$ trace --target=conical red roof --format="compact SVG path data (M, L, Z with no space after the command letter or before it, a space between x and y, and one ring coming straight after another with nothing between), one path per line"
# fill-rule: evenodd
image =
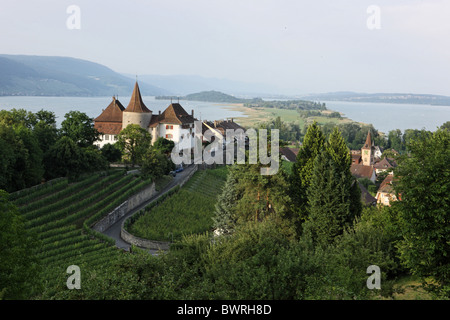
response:
M130 112L139 112L137 113L152 112L145 105L142 99L141 95L137 81L136 81L132 95L129 103L125 111Z

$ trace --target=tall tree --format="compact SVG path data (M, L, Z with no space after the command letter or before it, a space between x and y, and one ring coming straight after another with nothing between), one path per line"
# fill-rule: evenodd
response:
M66 136L62 136L52 147L46 155L44 160L47 174L50 179L63 176L74 178L83 172L84 165L82 149L70 138Z
M119 148L126 157L128 157L132 165L139 164L142 162L144 154L147 152L151 145L151 134L146 130L135 124L130 124L119 133L118 138L117 144Z
M33 131L39 143L41 149L44 153L48 151L51 147L51 146L55 144L58 138L58 130L56 126L56 117L54 113L49 111L41 110L36 113L37 122L34 126Z
M351 218L350 204L349 197L349 186L345 172L341 171L331 155L327 150L323 150L315 159L313 172L311 180L307 190L308 200L308 210L309 214L308 219L304 225L305 232L309 232L315 242L324 245L328 244L333 242L335 237L341 234L346 226L350 224Z
M65 120L61 124L61 134L68 137L74 141L78 146L82 147L86 147L90 146L97 140L99 136L99 132L94 127L93 119L89 117L84 113L79 111L71 111L65 114Z
M293 206L293 210L299 217L301 222L307 219L307 190L310 184L314 165L314 161L317 155L321 152L324 147L325 141L325 137L319 125L314 121L308 128L302 146L299 151L296 161L293 166L292 173L290 179L290 194Z
M237 220L234 212L236 204L239 199L236 189L237 180L234 176L234 174L230 171L227 177L227 179L221 193L218 197L217 202L215 206L215 214L213 219L214 223L213 225L216 230L221 234L228 235L233 233L235 226Z
M359 187L356 180L352 175L350 171L351 163L352 162L350 152L343 138L339 129L335 127L329 137L325 147L335 165L336 169L342 176L343 189L349 193L344 195L343 201L350 203L350 215L347 222L351 222L355 216L359 216L362 211L361 195Z
M440 128L431 135L424 131L418 138L412 139L408 145L409 155L402 158L394 172L397 179L394 183L394 187L400 202L402 217L403 240L400 251L403 262L411 269L413 273L423 278L430 277L434 278L443 292L450 296L450 207L449 203L450 187L450 172L449 168L450 158L450 131Z

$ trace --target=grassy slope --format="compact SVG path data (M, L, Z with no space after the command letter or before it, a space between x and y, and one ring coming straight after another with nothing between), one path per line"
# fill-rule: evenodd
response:
M191 179L180 190L172 196L168 198L161 204L147 212L136 220L129 228L130 232L135 235L144 238L163 241L172 240L172 235L174 240L181 238L183 234L201 233L210 230L212 226L212 219L215 208L216 199L221 190L226 178L227 171L227 167L220 167L216 169L197 171Z

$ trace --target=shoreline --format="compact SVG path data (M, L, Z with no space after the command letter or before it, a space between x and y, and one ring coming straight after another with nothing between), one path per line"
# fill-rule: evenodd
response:
M347 117L343 116L343 113L338 111L327 109L324 113L328 114L329 113L338 112L341 114L341 118L333 118L312 116L307 118L301 118L296 112L298 111L291 109L281 109L273 108L274 113L270 108L255 108L245 107L243 103L221 103L219 104L215 104L221 107L242 113L245 116L233 117L236 121L238 123L243 126L251 125L255 125L260 122L269 121L274 119L278 116L280 116L283 122L297 122L305 124L308 124L315 120L320 124L331 122L335 122L335 124L344 123L356 123L362 126L369 126L370 124L353 120ZM293 114L297 119L288 120L283 119L283 113L288 114L286 117L292 118ZM381 135L386 133L379 131Z

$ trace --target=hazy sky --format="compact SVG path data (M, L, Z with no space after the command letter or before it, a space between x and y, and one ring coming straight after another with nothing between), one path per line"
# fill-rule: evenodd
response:
M339 91L428 93L450 95L450 0L415 1L411 0L331 0L327 1L309 0L128 0L90 1L72 0L28 0L12 1L0 0L0 53L66 56L85 59L103 64L118 72L136 74L187 74L269 84L281 93L309 93ZM66 24L71 15L65 11L71 4L80 7L80 29L69 29ZM380 12L367 11L370 6L376 6ZM369 29L367 20L371 26L379 26L379 29Z

